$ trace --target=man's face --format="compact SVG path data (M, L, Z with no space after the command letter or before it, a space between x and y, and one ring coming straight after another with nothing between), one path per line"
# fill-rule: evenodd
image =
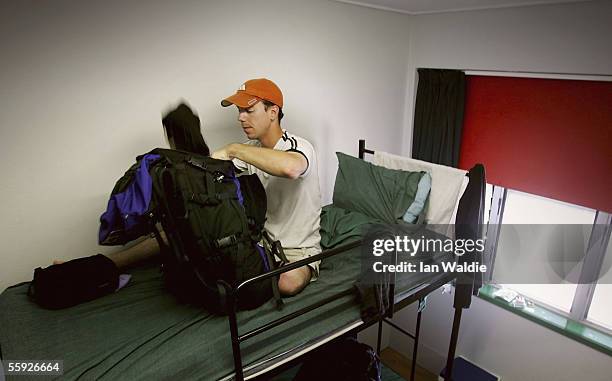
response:
M266 134L270 127L273 119L271 112L273 112L272 107L269 107L266 111L264 105L261 101L248 108L242 108L238 107L238 120L241 124L243 130L249 139L257 139Z

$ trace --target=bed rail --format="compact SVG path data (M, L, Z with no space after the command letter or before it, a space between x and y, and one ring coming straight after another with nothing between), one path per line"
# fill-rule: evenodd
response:
M331 302L354 293L352 286L348 289L300 309L290 314L281 317L264 325L253 329L243 334L238 333L237 310L238 294L241 289L253 283L261 281L272 277L276 277L281 274L319 260L337 255L347 250L360 246L362 242L361 240L356 240L302 260L290 263L284 266L249 279L234 287L223 281L216 283L225 290L225 304L227 308L230 331L236 376L236 380L240 381L244 380L244 374L240 344L244 341L266 331L279 326L284 323Z

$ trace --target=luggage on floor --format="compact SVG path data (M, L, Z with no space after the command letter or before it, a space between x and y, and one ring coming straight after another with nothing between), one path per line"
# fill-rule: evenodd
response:
M293 381L308 381L312 380L325 381L381 381L381 365L380 360L373 348L366 344L358 342L355 338L349 337L343 337L328 344L317 350L307 358L295 377Z

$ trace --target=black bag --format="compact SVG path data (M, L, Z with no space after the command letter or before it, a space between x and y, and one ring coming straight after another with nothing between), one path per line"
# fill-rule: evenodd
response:
M381 381L381 370L380 359L374 350L367 344L360 343L355 339L351 337L342 337L328 344L317 350L307 358L295 377L292 381L308 381L312 380L323 381Z
M80 303L92 300L113 292L117 289L119 281L119 272L114 262L102 254L76 259L60 264L50 266L46 268L35 268L33 279L29 287L28 294L33 300L44 308L53 309L58 309L70 307Z
M238 176L232 162L175 150L157 149L151 152L163 157L150 171L153 182L153 197L156 205L155 218L160 221L169 243L168 248L158 234L157 235L163 254L163 271L168 288L183 302L201 304L211 312L225 313L224 290L217 282L221 280L233 286L243 281L275 268L273 254L256 245L261 240L266 211L266 196L264 188L256 175ZM280 304L277 279L271 278L248 286L238 296L238 309L252 309L262 304L274 294Z

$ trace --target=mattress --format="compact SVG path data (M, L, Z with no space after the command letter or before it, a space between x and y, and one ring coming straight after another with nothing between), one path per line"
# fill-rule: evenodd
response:
M201 308L180 304L165 289L158 266L149 265L134 270L129 284L118 292L68 309L54 311L42 309L27 298L27 283L8 288L0 296L0 351L3 360L63 360L65 379L113 379L148 380L153 379L218 380L233 374L233 359L227 317L211 315ZM323 339L331 332L360 323L360 307L353 295L348 295L241 343L243 365L256 364L266 359L288 353L293 349ZM360 248L353 248L323 261L320 270L320 277L297 296L284 299L285 305L282 311L277 311L272 301L250 311L241 311L238 315L239 332L243 333L315 302L351 288L360 275ZM352 229L341 229L347 235L341 239L325 237L333 246L358 238L369 222L361 216L352 219L343 214L343 224L323 217L322 228L332 223L341 228L353 223ZM425 283L432 274L403 274L398 277L396 292L405 294L409 290Z

